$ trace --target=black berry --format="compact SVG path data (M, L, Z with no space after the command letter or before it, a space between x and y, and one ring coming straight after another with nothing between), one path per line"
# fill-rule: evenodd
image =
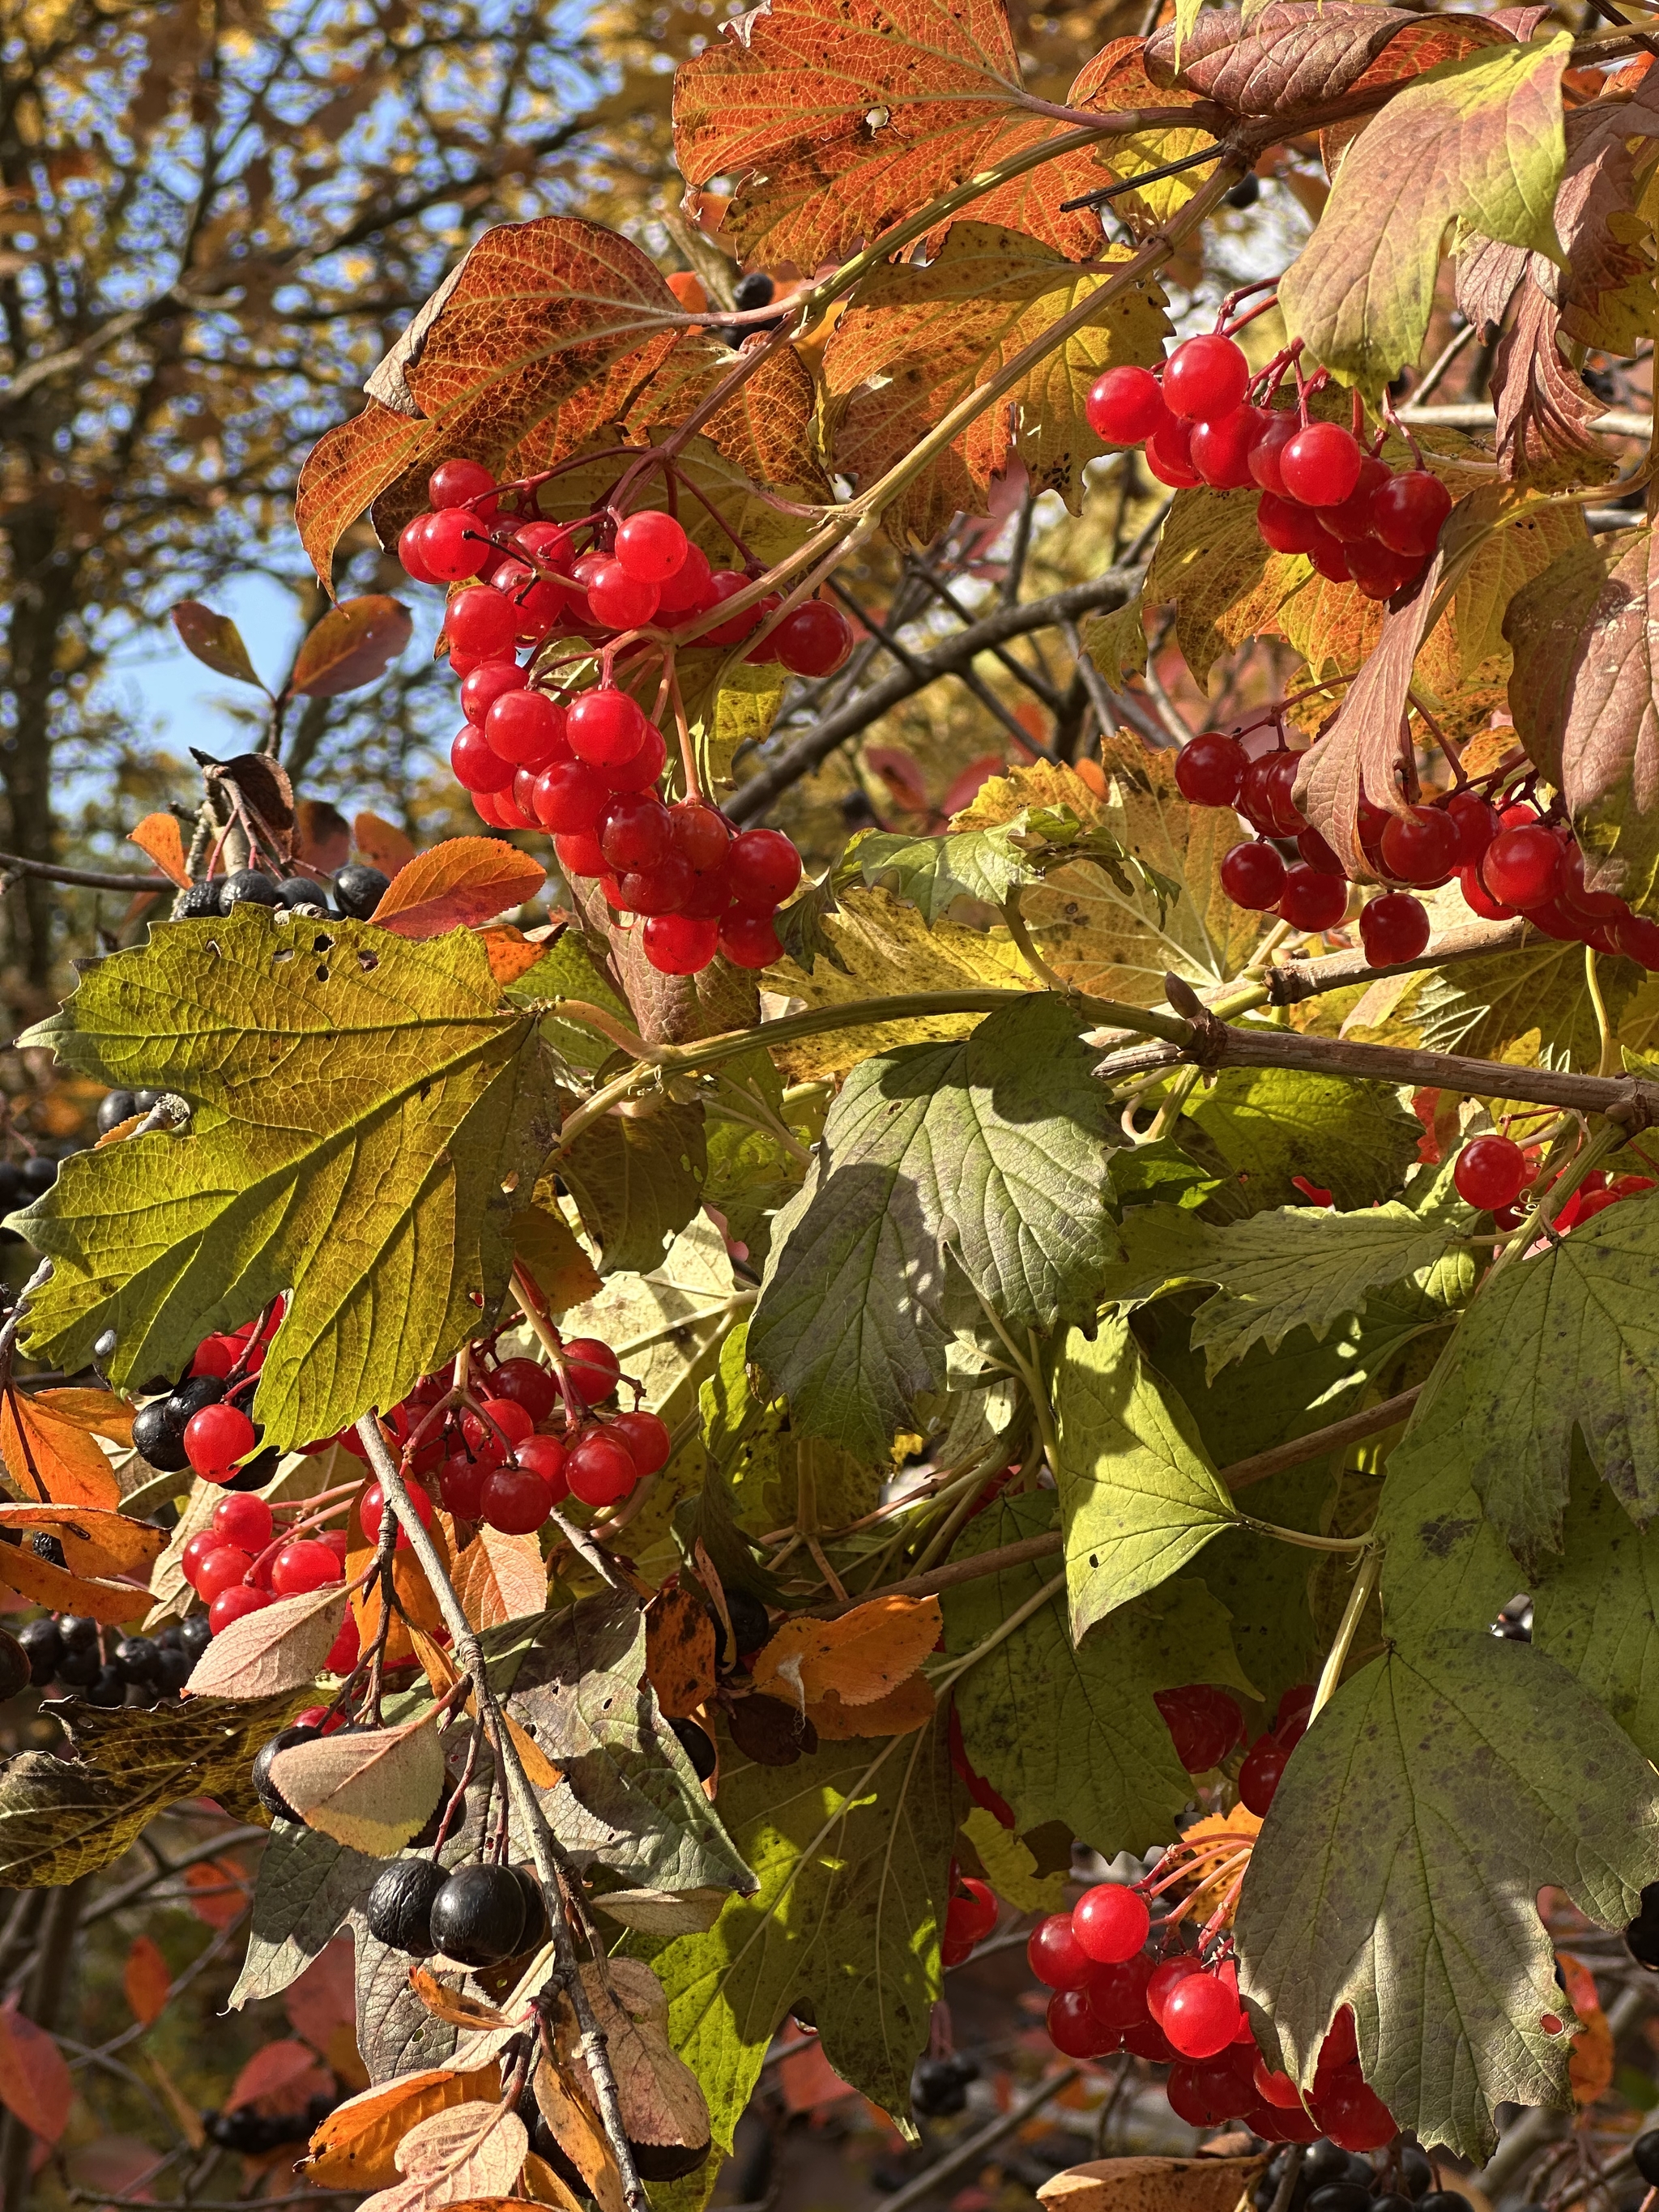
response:
M78 1616L65 1613L59 1616L57 1624L58 1633L65 1650L76 1650L96 1647L98 1639L98 1623L89 1616Z
M54 1672L58 1681L73 1688L87 1688L97 1680L101 1667L101 1659L98 1648L94 1645L65 1650L58 1659Z
M204 881L193 884L183 890L175 903L173 918L198 918L218 915L219 909L219 894L225 878L211 878Z
M228 914L235 904L251 902L273 908L279 902L276 883L263 871L249 868L234 872L224 879L219 892L219 908L222 914Z
M285 908L315 908L319 914L326 911L327 893L324 887L307 878L295 876L283 879L276 884L277 905Z
M374 911L391 879L381 871L361 863L351 863L339 869L331 878L334 899L340 914L352 918L368 919Z
M295 1725L279 1731L261 1749L252 1763L252 1779L257 1795L272 1816L297 1823L300 1817L281 1795L270 1779L270 1767L278 1753L295 1746L318 1740L322 1731L313 1726Z
M153 1683L156 1679L161 1655L158 1644L150 1638L143 1635L124 1638L115 1647L114 1661L125 1681L137 1684Z
M96 1127L100 1134L105 1134L134 1115L137 1110L134 1095L131 1091L118 1089L111 1091L100 1103L96 1117Z
M179 1627L179 1645L193 1665L207 1649L211 1640L212 1633L206 1612L198 1612L187 1616Z
M29 1661L32 1681L36 1687L43 1686L53 1678L64 1650L57 1622L48 1616L27 1623L19 1632L18 1640Z
M725 1593L726 1602L739 1656L758 1649L769 1640L771 1632L769 1619L762 1602L744 1590L727 1588ZM718 1665L727 1663L724 1626L715 1615L716 1658Z
M525 1919L525 1898L520 1882L510 1867L476 1865L464 1868L450 1875L430 1907L430 1931L436 1948L463 1965L477 1967L493 1966L515 1955L520 1948Z
M429 1957L437 1948L431 1933L430 1918L433 1904L449 1880L448 1870L425 1859L413 1858L392 1862L377 1878L370 1891L364 1908L369 1932L380 1942L411 1957Z
M709 2140L694 2147L679 2144L659 2145L640 2142L630 2137L628 2142L641 2179L657 2184L671 2182L690 2174L705 2163L712 2148Z
M43 1194L52 1187L58 1171L58 1161L43 1154L38 1154L21 1164L18 1172L25 1192L30 1195L38 1196Z
M29 1547L35 1555L50 1564L61 1569L66 1567L67 1560L61 1540L49 1531L37 1531L29 1538Z
M31 1656L21 1641L7 1632L0 1629L0 1700L9 1699L30 1685L34 1678Z
M673 1718L669 1723L699 1780L707 1780L713 1775L717 1761L716 1746L705 1729L690 1719Z
M87 1692L87 1701L95 1707L113 1708L122 1705L125 1701L126 1687L117 1668L109 1665L100 1667Z

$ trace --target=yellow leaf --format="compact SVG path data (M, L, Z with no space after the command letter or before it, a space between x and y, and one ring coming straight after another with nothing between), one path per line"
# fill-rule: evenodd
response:
M786 1621L757 1656L752 1674L756 1689L800 1709L833 1692L848 1705L872 1705L915 1674L936 1644L943 1621L939 1599L889 1596L873 1599L831 1621L797 1618Z
M917 1673L874 1700L851 1705L834 1689L809 1702L805 1711L821 1741L836 1741L858 1737L895 1736L908 1733L930 1721L937 1707L934 1693L926 1677Z

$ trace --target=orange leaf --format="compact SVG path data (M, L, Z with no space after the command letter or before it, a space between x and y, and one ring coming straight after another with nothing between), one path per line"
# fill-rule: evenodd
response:
M508 2015L492 2005L442 1983L428 1968L417 1962L409 1967L409 1987L423 2007L434 2017L447 2024L475 2030L496 2030L512 2024Z
M98 1507L23 1503L0 1504L0 1528L49 1529L58 1534L70 1572L90 1577L138 1575L147 1579L149 1569L168 1544L169 1532L144 1522Z
M931 1721L937 1706L932 1685L918 1672L874 1701L850 1705L833 1690L807 1705L807 1715L823 1741L837 1741L854 1738L898 1735L908 1733Z
M529 971L543 957L546 945L530 940L524 933L511 925L497 924L479 930L495 980L505 986Z
M872 1705L915 1674L937 1644L943 1616L937 1597L908 1598L896 1595L874 1599L829 1622L802 1618L786 1621L756 1657L753 1680L757 1692L779 1698L799 1710L833 1691L847 1705Z
M148 1589L131 1583L75 1575L36 1555L27 1545L0 1545L0 1582L52 1611L88 1613L104 1625L118 1626L148 1613L151 1601Z
M160 1948L149 1936L141 1934L133 1942L123 1970L124 1990L134 2016L147 2027L159 2016L165 2005L171 1989L172 1975Z
M412 617L401 602L386 594L370 593L341 603L323 615L301 643L289 686L293 692L314 697L332 697L368 684L380 678L406 646L412 633Z
M176 817L164 811L147 815L128 834L129 840L137 845L164 874L182 888L191 881L185 861L180 828Z
M471 836L448 840L410 861L389 886L370 919L401 936L418 939L434 937L457 927L484 922L538 896L545 883L545 870L533 858L500 841Z
M367 810L355 817L351 830L352 843L363 860L393 878L414 858L415 848L404 831Z
M53 2038L19 2010L14 2002L0 2007L0 2100L35 2135L49 2144L56 2142L64 2132L75 2093L71 2073Z
M499 2067L493 2063L470 2074L436 2069L407 2075L371 2087L336 2108L313 2135L303 2171L307 2179L319 2189L367 2190L390 2185L399 2179L394 2154L404 2135L422 2120L468 2100L496 2101L501 2092Z
M1591 1971L1574 1955L1563 1950L1557 1954L1567 1996L1580 2025L1573 2041L1569 2061L1569 2077L1577 2106L1582 2109L1596 2101L1610 2086L1614 2070L1614 2042Z
M218 1929L228 1927L241 1917L250 1901L242 1869L233 1860L222 1859L212 1862L200 1862L185 1869L183 1879L189 1892L191 1911L207 1924Z
M303 2087L299 2110L312 2093L312 2077L319 2071L315 2054L307 2044L293 2039L283 2039L266 2045L255 2052L242 2068L224 2101L227 2110L264 2101L276 2112L297 2109L293 2101L295 2090Z
M433 1637L443 1627L441 1610L411 1549L398 1548L393 1554L393 1585L405 1617L393 1616L386 1649L386 1664L398 1665L416 1656L405 1620ZM373 1643L380 1617L379 1577L352 1595L350 1602L364 1650ZM354 1500L348 1523L347 1580L353 1583L371 1564L374 1548L362 1534L357 1502ZM447 1516L435 1516L432 1533L447 1571L452 1563Z
M120 1504L121 1491L107 1458L91 1437L87 1401L94 1399L109 1410L100 1429L114 1441L131 1442L131 1413L108 1394L76 1390L32 1395L13 1389L0 1398L0 1456L20 1498L37 1497L41 1484L54 1503L112 1508Z
M669 1718L689 1718L704 1704L716 1686L714 1625L706 1606L686 1589L680 1588L659 1591L646 1607L647 1674L662 1711Z
M459 1553L453 1570L454 1587L472 1624L481 1631L543 1611L547 1602L548 1577L538 1540L534 1535L513 1535L481 1525L475 1538Z

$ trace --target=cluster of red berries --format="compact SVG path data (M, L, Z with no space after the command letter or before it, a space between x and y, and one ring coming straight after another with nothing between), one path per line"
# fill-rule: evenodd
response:
M1380 2148L1398 2133L1393 2117L1359 2074L1351 2013L1340 2013L1321 2050L1313 2085L1306 2097L1287 2076L1266 2066L1239 1999L1235 1961L1177 1948L1153 1936L1150 1910L1139 1887L1103 1884L1088 1890L1070 1911L1049 1915L1033 1932L1026 1950L1032 1973L1052 1991L1045 2020L1051 2041L1069 2057L1096 2058L1122 2051L1170 2068L1164 2091L1177 2116L1196 2128L1241 2118L1263 2141L1311 2142L1322 2134L1354 2153Z
M444 629L466 720L450 749L453 770L484 821L504 830L547 830L566 877L598 879L612 909L642 919L645 957L660 973L695 975L720 953L738 967L761 969L780 957L773 916L801 879L801 861L790 839L772 829L740 830L696 792L670 805L659 794L668 753L659 729L612 678L612 649L624 635L653 624L671 636L749 586L747 574L712 568L672 514L643 509L619 518L608 510L571 525L502 515L503 489L480 463L446 461L429 477L430 508L407 525L398 543L404 569L419 582L465 586L447 600ZM837 608L813 599L793 609L750 655L810 678L832 674L851 651L852 631ZM534 666L536 649L556 636L602 648L604 673L599 686L571 694ZM701 633L695 643L740 644L779 605L775 593ZM642 640L622 645L615 658L642 659L654 648Z
M1534 1170L1528 1154L1516 1141L1503 1134L1483 1134L1472 1139L1462 1149L1453 1166L1453 1182L1460 1196L1469 1205L1492 1212L1499 1228L1517 1227L1522 1217L1516 1204ZM1550 1225L1560 1234L1609 1207L1656 1187L1654 1178L1631 1173L1610 1178L1603 1170L1589 1171L1557 1213Z
M1361 799L1357 826L1360 847L1374 872L1394 884L1434 890L1457 875L1467 904L1485 920L1525 918L1546 933L1659 969L1659 922L1632 915L1623 900L1585 887L1583 856L1568 824L1523 799L1499 807L1470 787L1395 814ZM1242 908L1275 913L1303 933L1330 930L1346 915L1349 886L1336 854L1297 807L1292 793L1303 756L1282 748L1252 757L1237 738L1208 731L1190 739L1176 757L1176 780L1182 794L1195 805L1233 808L1259 835L1225 854L1218 872L1226 895ZM1358 919L1366 957L1378 966L1413 959L1426 947L1431 930L1426 908L1410 890L1390 890L1368 900ZM1278 845L1293 840L1298 858L1288 863Z
M1264 543L1276 553L1307 555L1316 572L1333 582L1354 584L1367 598L1383 601L1419 576L1435 547L1452 501L1445 486L1427 469L1394 471L1337 422L1308 420L1304 406L1277 409L1264 404L1273 370L1256 380L1260 398L1253 401L1251 373L1244 353L1231 338L1214 332L1177 345L1158 374L1127 365L1106 371L1089 392L1085 411L1097 435L1116 446L1145 445L1146 464L1157 480L1174 488L1260 489L1256 527Z
M296 1595L344 1582L347 1538L344 1530L289 1527L307 1514L308 1501L276 1509L255 1492L228 1492L216 1504L210 1524L185 1544L181 1564L186 1579L205 1604L210 1631L216 1636L234 1620L260 1610L277 1598ZM359 1645L356 1620L349 1612L325 1663L325 1671L344 1674L356 1664Z
M1190 1685L1155 1694L1154 1701L1169 1729L1177 1757L1188 1773L1202 1775L1218 1767L1246 1737L1243 1715L1234 1698L1212 1685ZM1312 1685L1298 1685L1286 1691L1279 1702L1273 1729L1261 1735L1247 1752L1237 1777L1240 1801L1255 1814L1265 1816L1291 1753L1306 1729L1315 1695Z

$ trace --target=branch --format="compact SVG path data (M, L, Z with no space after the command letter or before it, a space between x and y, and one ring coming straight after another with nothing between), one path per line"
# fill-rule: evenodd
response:
M35 877L76 886L132 891L175 891L179 887L164 876L86 870L30 860L20 855L0 852L0 875Z
M1528 942L1530 927L1522 917L1500 923L1473 923L1448 932L1412 959L1379 966L1370 963L1362 948L1310 960L1284 962L1266 970L1267 1003L1276 1006L1293 1005L1307 998L1358 981L1377 980L1437 968L1448 962L1510 951ZM1552 942L1538 933L1538 942Z
M489 1676L482 1646L429 1534L410 1504L406 1485L372 1411L361 1417L356 1427L384 1495L407 1535L451 1633L457 1663L471 1679L481 1723L487 1728L506 1790L529 1838L538 1877L547 1899L556 1964L554 1978L562 1986L577 2019L580 2046L629 2212L649 2212L629 2142L605 2037L593 2012L582 1977L569 1915L580 1906L580 1881L550 1826L537 1792L528 1778Z

